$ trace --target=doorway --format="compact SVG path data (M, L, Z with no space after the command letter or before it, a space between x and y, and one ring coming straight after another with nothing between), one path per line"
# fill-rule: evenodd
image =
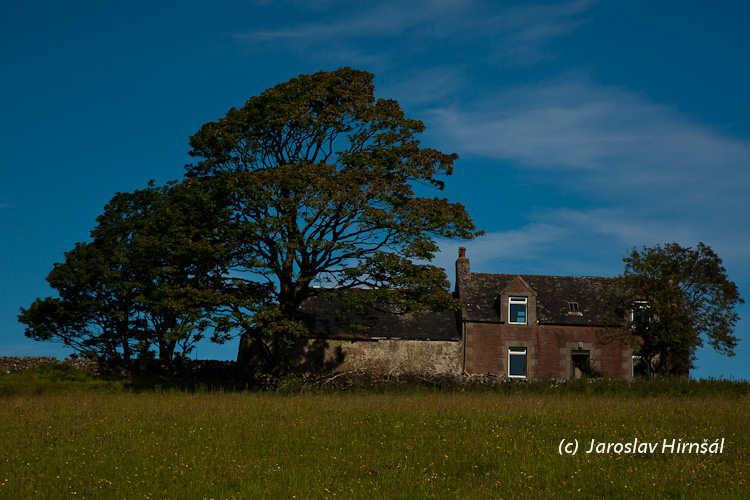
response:
M571 352L571 371L570 378L580 379L583 376L592 376L593 370L590 364L590 350L575 350Z

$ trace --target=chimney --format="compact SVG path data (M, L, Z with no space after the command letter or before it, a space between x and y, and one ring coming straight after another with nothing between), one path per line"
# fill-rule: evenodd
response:
M470 263L468 258L466 258L466 247L459 247L459 256L455 264L456 272L455 291L460 296L461 291L468 282L470 275Z

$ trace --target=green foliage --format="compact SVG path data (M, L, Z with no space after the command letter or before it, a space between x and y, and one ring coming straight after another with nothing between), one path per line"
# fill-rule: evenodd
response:
M216 122L207 123L190 139L191 155L201 160L188 167L186 181L115 195L99 218L90 243L78 243L46 278L60 296L37 300L19 316L30 339L59 341L83 354L123 359L186 356L210 328L215 342L227 341L236 330L257 338L270 366L280 366L285 346L307 331L295 315L303 300L320 292L316 285L325 285L344 297L342 308L361 313L366 305L387 304L393 311L408 312L423 307L452 310L459 306L450 296L444 271L428 264L437 250L436 237L470 239L480 235L463 206L444 199L418 196L416 190L441 189L458 156L422 147L416 136L424 130L422 122L407 118L394 100L374 99L373 74L347 68L302 76L269 89ZM346 290L366 286L374 289L372 294L343 294Z
M226 191L227 208L231 213L227 228L231 238L234 276L272 288L269 312L233 310L230 321L258 340L273 339L288 342L305 331L295 314L302 301L320 291L314 285L330 286L329 294L364 286L377 290L370 294L343 294L342 307L358 311L366 300L393 305L404 312L425 306L444 309L458 307L447 293L448 282L443 270L418 261L429 261L437 249L435 237L470 239L479 235L463 206L441 198L419 197L415 188L441 190L457 156L422 147L416 136L424 130L424 123L406 117L395 100L375 99L371 74L344 67L336 71L302 75L253 97L240 109L231 108L223 119L205 124L190 140L191 155L201 161L188 166L188 177L212 182Z
M696 248L684 248L674 243L639 250L634 249L624 258L625 272L605 296L605 310L614 311L608 322L616 326L606 333L630 341L635 353L647 360L654 373L663 374L684 375L692 365L696 351L705 341L720 353L732 356L738 341L733 331L738 318L735 306L744 303L734 282L729 279L718 255L707 245L699 243Z
M220 241L219 209L212 199L212 191L191 180L132 192L116 194L107 205L92 233L93 242L76 244L75 248L65 254L65 262L56 264L46 279L58 293L59 298L38 299L27 309L22 309L18 320L26 325L26 336L38 340L57 340L83 354L110 357L150 357L155 347L160 359L171 359L174 354L187 355L210 324L206 314L226 301L243 301L227 290L221 277L227 268L227 252Z

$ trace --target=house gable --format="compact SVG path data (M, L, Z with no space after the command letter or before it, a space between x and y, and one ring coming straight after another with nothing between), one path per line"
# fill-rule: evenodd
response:
M471 374L491 374L513 378L569 378L596 371L607 376L618 377L632 377L632 351L627 345L613 341L603 344L597 335L604 326L598 298L613 279L600 277L493 274L471 272L464 250L457 263L456 294L462 304L461 325L464 343L464 370ZM519 307L526 320L519 319Z

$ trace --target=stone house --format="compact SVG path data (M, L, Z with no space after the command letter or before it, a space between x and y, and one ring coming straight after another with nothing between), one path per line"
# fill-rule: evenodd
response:
M612 377L632 377L633 356L628 346L615 342L604 343L596 337L601 326L597 323L598 312L593 309L594 300L605 282L612 278L544 276L472 273L463 246L456 264L455 295L463 304L459 311L435 312L429 311L401 314L373 311L375 321L366 334L354 335L345 332L337 318L329 313L338 305L330 299L315 296L302 304L298 317L310 331L310 336L298 340L292 351L292 367L308 371L346 371L361 370L392 374L412 372L438 374L489 374L519 379L548 377L562 379L597 373ZM245 363L254 362L252 340L243 337L237 361Z
M597 373L611 377L632 377L633 355L628 346L616 341L603 342L597 334L603 326L597 321L601 314L595 309L596 299L606 282L613 278L471 273L465 249L461 247L456 265L456 296L461 300L460 329L463 351L462 368L468 374L493 374L516 378L535 378L548 377L560 379L573 378Z
M420 311L404 314L370 309L367 323L371 325L367 331L362 333L351 333L344 328L340 319L332 313L339 305L336 300L318 296L303 301L296 317L308 327L309 335L296 341L291 353L291 368L298 371L321 372L367 371L384 374L423 373L460 375L463 369L463 349L459 331L456 311ZM243 364L253 364L264 363L256 342L244 335L240 342L238 361ZM349 293L367 293L367 290L354 290Z

